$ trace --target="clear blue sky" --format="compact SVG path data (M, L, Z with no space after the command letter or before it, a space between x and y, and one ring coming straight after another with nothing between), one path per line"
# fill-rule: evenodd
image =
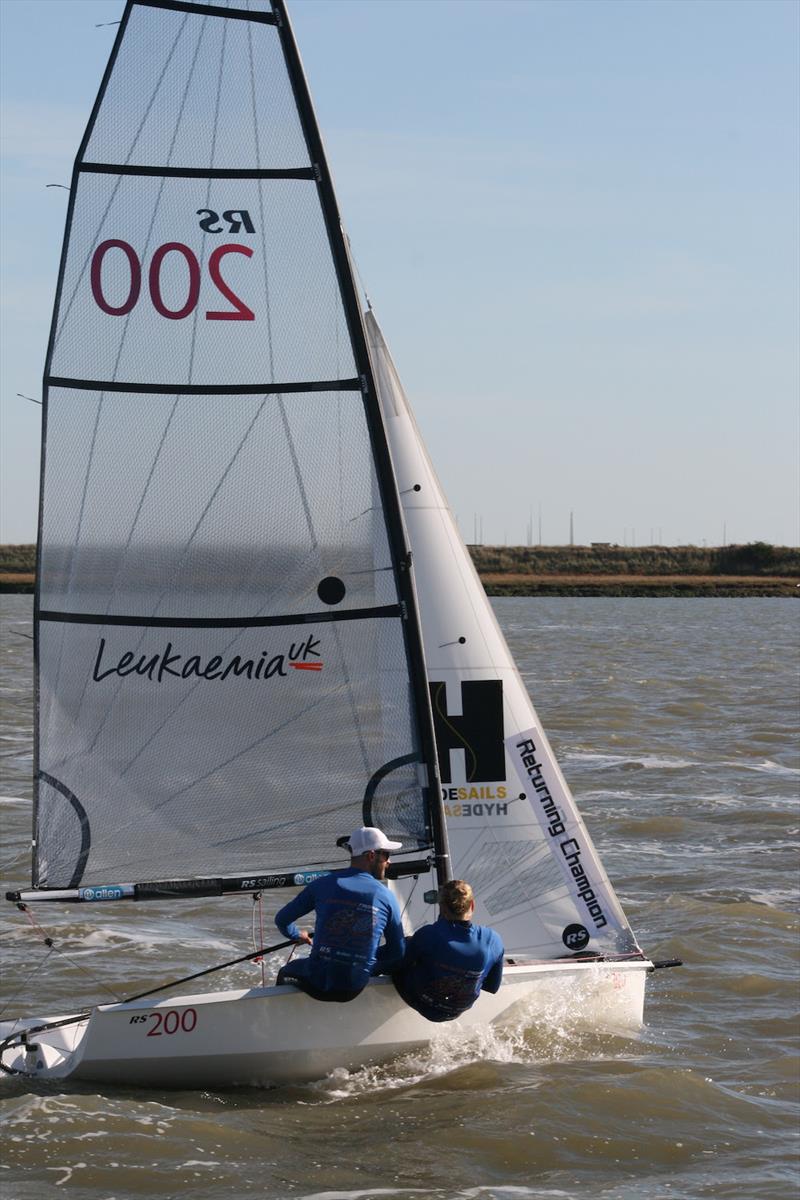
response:
M798 545L799 208L800 4L790 0L294 0L291 10L355 256L463 533L470 541L480 519L485 543L524 543L531 511L536 541L540 505L544 543L568 542L571 509L576 541L695 543L757 540ZM38 397L68 193L44 185L69 182L72 163L114 35L122 0L2 0L2 486L1 541L33 541L36 529L40 409L15 393Z

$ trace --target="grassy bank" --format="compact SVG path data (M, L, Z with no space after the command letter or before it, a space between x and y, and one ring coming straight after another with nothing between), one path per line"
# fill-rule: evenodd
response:
M488 595L673 596L800 596L800 550L761 542L723 547L665 546L625 547L609 544L586 546L530 547L469 547L475 564Z
M679 596L800 596L800 550L760 543L713 548L656 546L635 548L612 545L525 547L471 546L469 550L488 595ZM0 545L0 592L32 592L34 583L35 545Z

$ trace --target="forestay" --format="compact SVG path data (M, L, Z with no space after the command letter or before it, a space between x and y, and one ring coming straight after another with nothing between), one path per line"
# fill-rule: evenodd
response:
M365 317L380 398L413 553L453 875L470 880L476 895L476 919L497 929L509 955L551 960L578 952L624 956L639 949L602 866L485 595L419 433L411 409L377 321L371 311ZM415 924L421 919L413 898L409 911Z
M417 636L402 615L412 609L400 517L329 175L281 4L242 0L241 8L165 0L137 0L127 5L109 67L76 161L45 381L45 431L37 605L38 746L34 886L56 888L124 881L191 878L343 862L334 841L367 819L413 850L431 845L421 769L426 743L413 697L424 685Z

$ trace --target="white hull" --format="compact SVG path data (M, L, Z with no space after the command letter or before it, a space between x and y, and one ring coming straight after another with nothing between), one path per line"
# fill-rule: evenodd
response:
M352 1069L381 1062L429 1044L438 1032L522 1024L526 1015L551 1011L568 1016L569 1024L634 1032L642 1026L645 978L652 964L642 961L599 964L569 962L507 966L501 990L494 996L484 992L474 1007L456 1022L432 1025L402 1003L389 979L375 979L355 1001L342 1004L316 1002L289 986L223 992L98 1007L87 1021L31 1036L32 1049L9 1045L2 1053L3 1066L33 1079L68 1080L159 1087L191 1088L282 1085L320 1079L338 1068ZM0 1026L0 1036L8 1037L13 1028L7 1022ZM23 1022L28 1027L56 1017Z

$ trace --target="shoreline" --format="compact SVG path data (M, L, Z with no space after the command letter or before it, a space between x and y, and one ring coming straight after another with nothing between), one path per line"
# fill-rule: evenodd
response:
M486 573L479 576L488 596L576 596L599 597L691 597L741 598L764 597L800 597L800 586L797 579L789 576L667 575L628 574L624 575L578 573L525 575Z
M751 598L800 597L800 584L795 576L663 575L633 575L582 573L558 573L524 574L496 572L478 573L488 596L551 597L560 596L666 598L680 597L695 598ZM0 572L0 594L33 594L35 577L33 572Z

